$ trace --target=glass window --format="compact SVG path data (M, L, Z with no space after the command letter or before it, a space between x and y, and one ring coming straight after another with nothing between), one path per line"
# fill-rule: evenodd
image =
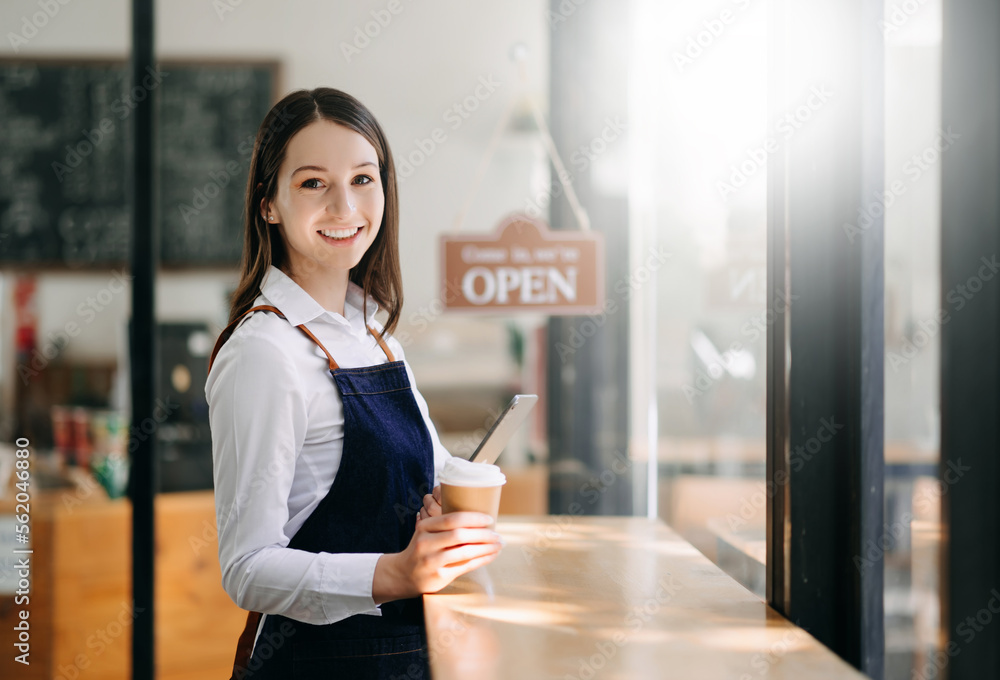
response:
M886 465L885 488L885 577L886 679L891 680L932 676L931 653L941 646L939 574L941 527L941 497L948 489L937 479L940 454L940 329L950 309L940 307L940 242L941 158L950 143L941 130L941 3L936 0L923 3L910 13L887 0L885 7L885 210L885 461Z
M655 366L654 384L645 387L640 370L637 403L646 403L654 393L656 408L646 425L655 424L658 467L656 502L658 515L719 565L763 598L764 594L765 510L766 302L766 172L768 149L780 148L782 129L767 129L767 3L736 3L713 13L702 5L646 1L636 3L634 47L637 90L635 97L639 196L634 223L644 230L638 237L669 252L669 263L659 271L649 358Z

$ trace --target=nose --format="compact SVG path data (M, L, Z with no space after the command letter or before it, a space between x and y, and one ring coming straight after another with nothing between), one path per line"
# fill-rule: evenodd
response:
M350 195L350 190L345 187L339 187L331 190L330 197L327 208L328 213L336 217L346 217L354 213L356 209L354 197Z

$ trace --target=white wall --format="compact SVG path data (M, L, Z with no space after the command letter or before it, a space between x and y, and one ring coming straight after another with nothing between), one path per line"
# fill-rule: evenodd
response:
M369 0L253 2L246 0L163 0L157 3L156 50L163 59L275 59L282 64L281 95L293 89L332 86L354 94L374 112L386 130L399 166L402 159L419 149L416 144L440 127L447 137L401 185L401 245L406 302L404 323L427 308L437 293L437 235L451 228L488 140L508 100L524 93L508 55L514 42L523 42L529 49L528 90L547 110L548 36L544 0L509 0L503 3L468 2L463 0ZM38 0L4 0L0 5L0 57L127 57L130 43L130 4L125 0L70 0L16 52L7 33L23 33L25 22L41 11ZM464 225L466 229L489 229L506 213L524 207L532 175L537 182L539 149L518 135L505 136ZM225 293L235 284L235 272L165 273L158 281L157 308L160 319L203 319L218 324L226 317ZM106 286L110 271L88 272L45 272L38 274L39 335L41 339L82 318L77 307ZM128 292L116 296L66 347L65 357L76 360L115 358L130 303ZM12 380L11 272L3 273L0 381L8 410ZM475 109L455 127L443 114L473 94L481 78L500 83ZM342 52L367 26L376 36L348 59ZM233 5L232 11L219 12L217 8ZM372 23L380 17L385 27Z

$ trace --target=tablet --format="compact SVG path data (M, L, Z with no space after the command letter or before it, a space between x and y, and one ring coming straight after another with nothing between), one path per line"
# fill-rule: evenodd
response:
M531 394L515 395L490 429L480 444L470 457L470 461L492 464L498 458L513 434L520 426L538 401L538 396Z

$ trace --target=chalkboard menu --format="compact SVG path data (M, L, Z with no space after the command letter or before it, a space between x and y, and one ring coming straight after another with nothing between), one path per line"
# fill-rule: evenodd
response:
M242 240L243 196L255 132L277 95L276 63L163 63L133 87L126 61L0 61L0 264L69 268L107 267L127 263L132 216L130 196L132 110L155 89L156 211L160 233L160 260L166 267L230 266L238 262Z

